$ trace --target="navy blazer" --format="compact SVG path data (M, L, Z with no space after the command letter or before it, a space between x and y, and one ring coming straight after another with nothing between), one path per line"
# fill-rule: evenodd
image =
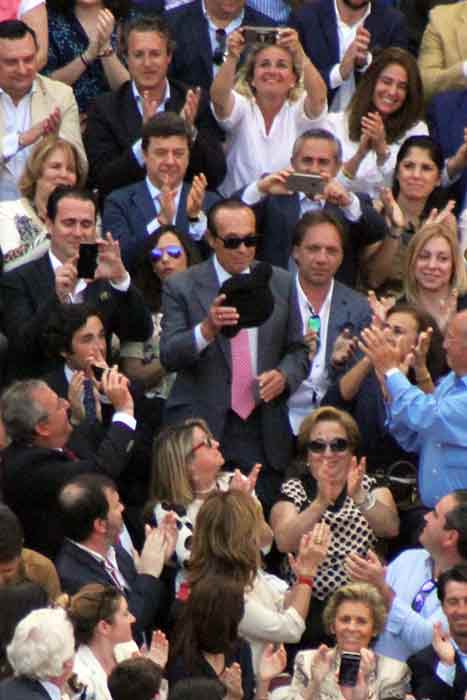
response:
M200 86L209 91L213 78L213 55L209 32L208 23L203 12L201 0L194 0L189 3L173 9L166 13L165 18L170 28L172 36L175 40L176 44L169 70L170 76L194 86ZM245 5L242 26L276 26L275 22L265 15Z
M439 678L436 674L436 667L440 660L431 644L410 657L407 662L411 672L411 690L416 699L430 698L430 700L464 700L467 689L467 673L456 652L456 670L453 687L451 687Z
M136 637L141 638L142 632L149 627L154 627L165 602L167 593L165 585L159 578L144 574L138 574L132 559L119 543L115 548L118 567L129 587L125 592L129 608L136 619L133 629ZM73 595L88 583L100 583L104 585L116 585L102 564L89 553L78 547L71 541L65 540L55 562L63 592Z
M464 141L464 131L467 121L467 90L461 91L449 91L438 94L430 102L427 112L427 120L430 132L435 141L441 146L444 158L448 158L453 155ZM457 202L457 211L461 211L463 206L467 191L467 170L464 169L460 178L454 183L452 190Z
M321 74L328 87L328 102L330 105L336 92L330 85L330 74L332 67L340 61L340 57L337 24L334 2L330 0L316 0L304 4L295 12L290 15L289 25L297 30L304 50ZM371 52L391 46L396 46L408 49L408 29L406 19L402 13L381 0L371 0L371 11L364 23L365 28L371 33L370 48ZM360 78L361 73L355 70L356 81Z
M49 694L39 681L22 676L14 678L9 678L0 683L0 700L51 700Z
M156 215L156 209L145 180L112 192L105 200L103 216L103 230L112 232L113 239L119 240L123 262L132 273L136 261L141 253L148 234L147 227L154 219ZM187 199L190 189L190 184L183 182L175 223L176 227L189 236L189 224L186 211ZM206 213L220 198L216 193L206 192L203 204L203 209Z

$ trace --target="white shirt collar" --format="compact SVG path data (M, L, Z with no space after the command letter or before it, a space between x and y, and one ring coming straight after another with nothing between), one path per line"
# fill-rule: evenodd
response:
M358 27L358 26L362 25L370 13L371 11L371 1L368 5L365 13L361 19L353 25L349 25L342 20L339 12L337 4L337 0L334 0L334 5L336 16L337 22L346 26Z
M218 259L215 253L213 257L213 262L217 277L219 281L220 286L233 275L228 272L223 268ZM243 270L241 274L246 274L250 273L250 267Z
M170 84L166 78L165 85L165 92L163 97L157 110L158 111L163 111L165 107L166 102L170 99L171 95ZM143 99L137 88L136 84L133 79L131 82L133 96L137 103L139 105Z
M30 89L21 99L23 99L27 97L31 97L37 90L38 86L35 78ZM9 96L9 95L4 89L0 87L0 95L4 94Z
M161 195L161 190L157 188L157 186L152 183L148 176L144 179L148 188L150 196L153 200ZM178 201L180 194L182 188L183 182L181 182L178 187L176 191L177 193L175 199L176 205L177 203L176 209L177 211L178 205Z
M46 691L52 700L61 700L61 696L62 697L60 688L55 684L48 681L40 680L38 681L43 687Z
M301 310L306 312L305 318L307 318L309 314L309 311L312 306L308 300L305 293L302 288L300 283L299 272L298 272L296 277L296 281L299 305ZM332 298L334 287L334 283L335 281L333 277L327 294L324 300L319 312L313 309L314 312L322 316L324 310L330 305L330 301Z
M244 9L242 9L240 15L234 18L224 29L227 35L231 33L241 26L244 18ZM208 13L204 0L201 0L202 10L212 32L216 32L215 31L220 28L216 26L211 19Z

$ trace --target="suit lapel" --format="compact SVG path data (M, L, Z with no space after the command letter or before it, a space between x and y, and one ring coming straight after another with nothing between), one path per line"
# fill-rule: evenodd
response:
M180 230L186 232L188 231L189 225L187 213L187 199L190 187L185 183L183 183L182 186L176 217L176 227Z
M132 84L129 80L122 88L120 104L121 112L121 122L129 137L129 142L132 142L140 136L142 124L142 118L132 91Z
M132 204L140 213L144 219L146 227L156 216L156 208L150 194L149 190L145 181L142 181L132 195ZM147 231L138 231L137 239L142 239L146 237Z
M31 285L37 294L37 298L39 301L42 297L42 292L48 291L55 286L55 277L48 253L47 253L37 260L30 269L32 273L33 281L32 279L33 284Z
M346 297L346 288L335 280L329 317L329 322L327 335L325 365L328 367L331 357L333 345L342 328L349 320L348 301Z
M197 274L195 278L194 293L198 298L199 303L207 315L214 298L218 295L219 289L219 282L215 270L212 256L209 260L199 265L197 270ZM220 332L216 338L215 342L218 343L228 366L230 369L231 363L230 341Z

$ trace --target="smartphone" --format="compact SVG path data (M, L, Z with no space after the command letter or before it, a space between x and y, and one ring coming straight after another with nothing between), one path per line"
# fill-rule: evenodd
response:
M104 371L105 373L105 368L99 367L95 365L91 365L91 369L97 381L101 381Z
M305 174L293 172L287 178L287 189L294 192L302 192L308 195L316 196L323 193L325 185L324 180L319 175Z
M319 316L310 316L307 323L307 327L308 331L314 331L315 333L319 333L321 325L320 318Z
M96 267L97 269L98 247L97 243L81 243L79 250L79 257L77 266L78 278L93 279L95 275Z
M243 29L243 36L246 44L252 44L256 43L265 44L273 44L277 43L278 33L277 29L269 27L261 27L245 26Z
M338 684L341 685L351 687L355 687L357 683L361 654L354 652L342 652L338 680Z

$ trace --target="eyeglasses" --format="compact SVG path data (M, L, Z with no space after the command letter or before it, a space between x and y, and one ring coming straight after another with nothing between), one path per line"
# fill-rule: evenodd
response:
M254 234L249 234L243 237L233 236L227 236L223 238L219 236L214 236L222 241L224 248L231 250L238 249L243 243L247 248L254 247L258 244L259 240L259 236Z
M414 597L412 601L411 607L415 612L420 613L423 608L427 598L434 589L437 588L437 582L433 579L429 579L422 585L418 592Z
M194 453L198 450L203 447L206 447L210 449L215 447L215 445L216 441L212 437L206 436L199 444L193 447L190 454Z
M317 454L321 454L325 452L328 447L332 453L337 453L344 452L348 449L349 445L349 441L344 438L337 438L327 442L319 440L312 440L306 443L306 447L309 451Z
M150 253L150 257L153 262L159 262L162 258L165 253L170 257L175 259L179 258L182 254L183 250L181 246L173 245L163 248L154 248Z
M226 43L227 35L225 29L217 29L215 33L215 37L217 42L217 46L213 53L213 63L217 66L221 66L224 60L224 55L226 48Z

